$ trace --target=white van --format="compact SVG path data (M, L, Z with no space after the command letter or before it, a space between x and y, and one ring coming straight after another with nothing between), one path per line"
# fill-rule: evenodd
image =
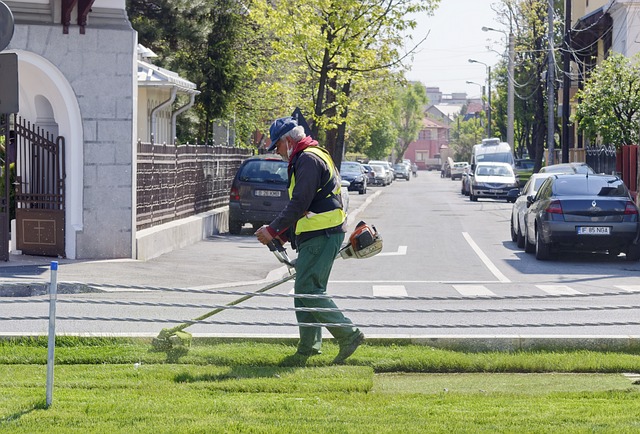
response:
M500 138L491 138L487 139L483 139L481 144L474 145L471 160L471 169L475 171L475 167L478 163L485 162L496 162L509 163L513 168L515 162L511 146L505 142L500 142Z

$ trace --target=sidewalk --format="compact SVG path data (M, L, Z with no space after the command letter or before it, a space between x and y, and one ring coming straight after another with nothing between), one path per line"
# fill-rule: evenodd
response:
M21 288L24 292L35 285L40 286L51 281L51 262L58 261L57 281L60 292L83 292L87 290L87 284L104 284L125 287L141 286L188 288L220 287L238 282L259 281L267 278L272 271L280 277L286 270L268 249L257 241L249 228L245 228L242 236L234 236L232 240L226 235L217 235L189 246L147 261L140 261L132 259L98 260L74 260L22 255L11 255L9 262L0 262L0 297L10 289Z
M171 288L209 288L222 289L244 283L277 280L288 271L268 249L257 241L251 228L247 225L240 236L214 235L205 240L146 261L131 259L97 260L75 260L23 255L11 255L8 262L0 261L0 296L15 295L18 290L20 295L29 295L36 288L41 291L51 279L51 261L58 261L57 281L59 293L87 292L89 284L116 286L108 290L124 290L129 287L144 286ZM379 191L363 197L354 197L354 207L349 214L348 231L353 230L360 212L379 195Z

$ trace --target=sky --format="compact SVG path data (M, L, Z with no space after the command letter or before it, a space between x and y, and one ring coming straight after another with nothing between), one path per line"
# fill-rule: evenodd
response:
M470 58L485 63L493 68L506 53L506 39L503 33L482 31L483 26L490 27L500 30L508 30L495 20L496 14L491 7L498 0L442 0L432 16L425 14L415 16L419 26L412 32L414 44L428 34L426 41L422 43L412 63L412 69L406 75L409 80L422 82L426 86L439 87L442 93L466 92L469 98L482 96L481 85L487 85L487 69L485 65L467 62ZM467 84L466 81L472 81L479 84ZM488 46L496 51L489 51Z

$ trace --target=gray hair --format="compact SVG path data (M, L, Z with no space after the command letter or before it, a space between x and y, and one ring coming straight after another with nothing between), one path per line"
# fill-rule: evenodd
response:
M293 141L298 142L307 136L305 132L304 127L299 125L295 127L290 131L283 135L282 138L287 137L291 137Z

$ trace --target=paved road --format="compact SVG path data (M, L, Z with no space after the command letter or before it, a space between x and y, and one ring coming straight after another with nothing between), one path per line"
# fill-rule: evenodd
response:
M351 192L351 228L360 218L375 225L384 237L384 253L366 260L336 260L329 290L352 319L363 327L369 336L435 337L486 336L532 337L536 336L619 337L640 336L640 326L636 321L640 312L640 264L596 255L563 255L551 261L542 262L518 249L509 237L510 203L490 201L471 202L459 193L459 182L440 178L436 172L420 172L419 176L409 181L399 180L390 186L370 188L366 196ZM144 334L155 335L159 329L169 325L156 320L185 320L211 310L213 305L229 302L240 295L162 291L159 287L215 290L254 291L287 272L265 248L256 243L247 227L241 236L220 235L183 250L143 263L137 261L65 262L60 265L59 280L116 284L122 287L99 293L60 296L58 315L62 317L125 317L130 321L59 320L58 331L68 333ZM256 310L229 310L211 318L217 323L192 326L195 334L225 336L293 336L297 334L290 295L293 283L287 282L270 291L271 296L255 297L240 306ZM47 304L32 297L25 303L0 297L0 317L47 315ZM47 279L46 263L42 266L5 266L0 272L5 281ZM4 332L46 332L46 321L21 321L0 322ZM146 285L155 289L133 292L132 285ZM131 322L145 317L156 322ZM134 303L157 303L153 306L140 306ZM129 305L103 304L127 301ZM174 306L185 302L195 306ZM165 308L160 303L174 304Z

